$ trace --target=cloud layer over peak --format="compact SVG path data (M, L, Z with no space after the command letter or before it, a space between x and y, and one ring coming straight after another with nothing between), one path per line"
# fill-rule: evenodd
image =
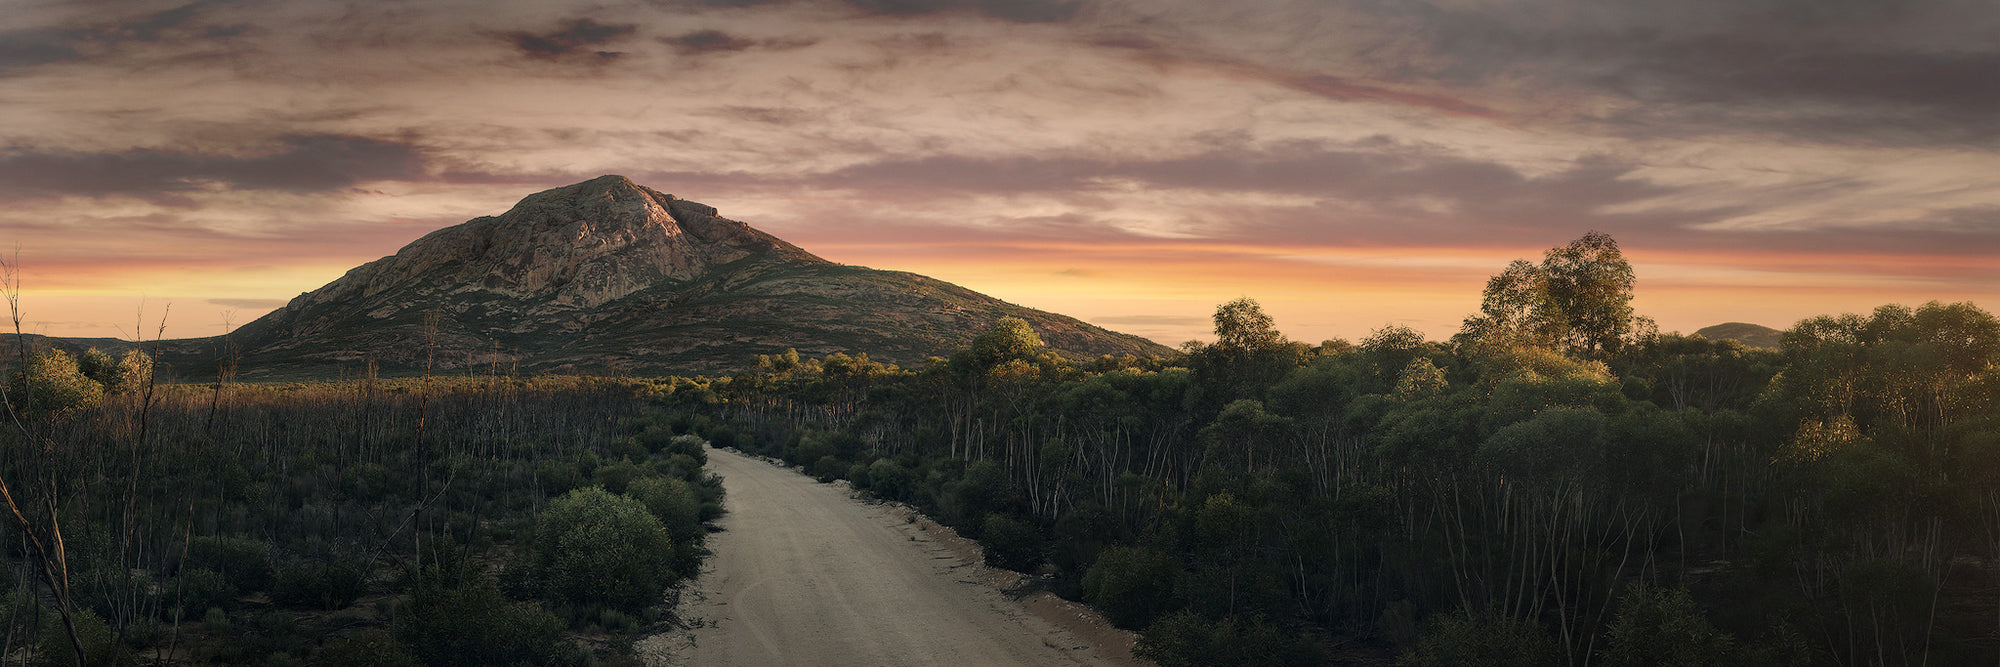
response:
M1422 321L1441 335L1474 303L1483 273L1593 228L1615 234L1644 265L1679 293L1745 302L1814 280L1860 287L1789 303L1799 312L1672 314L1695 297L1661 298L1663 322L1689 330L1727 318L1766 322L1893 299L1992 298L1994 274L1966 258L2000 256L2000 164L1999 7L1976 0L1855 1L1319 0L626 0L516 4L457 0L386 4L286 0L102 3L26 0L0 16L0 223L67 283L117 292L105 256L136 266L174 266L178 255L226 263L229 253L315 257L326 275L295 275L270 294L188 294L194 302L260 304L315 285L441 225L499 211L528 192L614 172L696 199L839 260L943 271L975 288L1050 307L1084 289L1123 297L1074 301L1081 315L1199 334L1200 300L1266 289L1383 311L1345 318L1293 306L1316 330L1297 337L1355 336L1386 320ZM1130 247L1171 248L1183 275L1242 275L1243 285L1171 288L1127 280L1173 278L1126 266ZM1393 273L1425 297L1355 278L1386 271L1382 253L1401 258ZM63 241L86 226L127 245ZM1116 310L1172 292L1143 313ZM960 256L953 243L985 247L977 257Z

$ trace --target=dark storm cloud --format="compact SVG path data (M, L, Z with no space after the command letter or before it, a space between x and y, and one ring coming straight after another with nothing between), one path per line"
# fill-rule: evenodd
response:
M1487 107L1450 95L1402 89L1391 85L1383 85L1352 76L1343 76L1310 70L1307 65L1287 59L1283 62L1269 63L1250 58L1235 57L1189 47L1185 40L1161 39L1128 33L1113 33L1094 36L1087 40L1091 45L1124 53L1142 62L1165 68L1193 67L1225 73L1236 78L1261 81L1331 100L1348 101L1378 101L1433 109L1448 114L1466 116L1491 116L1497 113Z
M1004 20L1019 22L1054 22L1067 20L1076 16L1083 2L1076 0L843 0L848 4L867 13L896 16L912 16L954 11L973 11Z
M668 9L705 8L744 8L787 3L795 0L646 0L649 4Z
M1241 79L1258 80L1333 100L1378 101L1421 107L1452 115L1495 117L1521 125L1577 124L1621 137L1674 139L1750 133L1838 144L1929 145L2000 141L2000 40L2000 5L1982 0L1753 0L1626 1L1622 0L1526 0L1515 2L1328 0L1266 0L1263 16L1286 17L1256 24L1254 10L1230 13L1139 5L1090 13L1083 43L1168 70L1197 69Z
M88 54L102 53L133 44L226 39L250 31L249 25L202 23L209 8L230 3L216 0L205 0L158 12L141 15L128 20L4 31L0 31L0 72L15 68L88 59Z
M65 29L29 29L25 30L0 31L0 71L17 67L24 67L77 59L81 56L73 44L77 31Z
M736 36L717 30L710 29L692 32L672 37L660 38L682 55L696 55L713 52L729 52L746 50L756 45L757 41Z
M2000 233L2000 205L1987 205L1985 206L1965 207L1935 211L1931 215L1951 228L1967 230L1986 230Z
M0 196L27 197L62 195L166 195L198 189L211 182L242 190L271 190L291 192L322 192L342 189L367 180L414 178L422 174L425 161L421 151L410 143L341 135L299 135L280 138L275 149L246 156L140 149L111 153L71 153L0 150Z
M1003 20L1025 23L1058 22L1074 19L1085 3L1081 0L841 0L844 4L869 15L900 17L905 16L919 16L950 12L974 12ZM671 8L699 7L704 8L738 8L799 3L799 0L650 0L653 4Z
M1532 174L1508 165L1381 139L1348 145L1297 144L1264 150L1220 148L1187 157L1156 160L1110 160L1087 158L977 158L948 156L872 163L799 179L792 187L852 189L887 199L919 200L971 196L1040 196L1066 202L1079 211L1059 221L1033 220L1006 233L1026 237L1119 238L1116 208L1099 210L1104 195L1131 189L1202 193L1177 209L1178 222L1208 240L1254 243L1270 242L1389 247L1497 247L1560 242L1594 228L1661 248L1782 248L1806 238L1826 240L1822 250L1875 250L1892 235L1894 248L1950 248L1953 239L2000 251L1989 235L1951 235L1948 217L1976 218L1991 211L1944 212L1902 225L1906 232L1886 235L1862 230L1829 235L1735 232L1704 228L1752 212L1738 206L1693 204L1701 186L1667 186L1635 175L1640 164L1604 157L1584 158L1553 172ZM1762 202L1775 206L1815 201L1831 189L1866 187L1861 183L1820 183L1765 190ZM1242 203L1206 204L1217 194L1253 195ZM1273 195L1269 203L1255 203L1258 193Z
M1583 161L1570 170L1551 176L1531 177L1500 163L1468 159L1383 138L1350 145L1298 143L1267 149L1218 149L1185 157L1155 160L1121 160L1031 157L987 159L955 156L877 162L844 169L824 176L823 183L836 187L964 193L1055 192L1099 189L1109 182L1132 180L1154 187L1284 194L1388 201L1420 196L1466 201L1507 201L1538 198L1561 199L1586 208L1671 194L1672 189L1623 178L1637 166L1599 159Z
M1694 107L1719 121L1748 121L1767 129L1821 140L1884 143L1935 143L1984 142L2000 136L2000 53L1938 53L1855 50L1838 47L1790 50L1770 43L1743 42L1720 44L1694 43L1655 53L1623 70L1629 79L1654 82L1660 89L1639 93L1642 100ZM1639 113L1637 121L1660 123L1662 114Z
M1748 240L1766 239L1768 247L1803 253L1884 252L1947 256L2000 256L2000 204L1933 209L1908 218L1894 219L1863 219L1836 226L1824 226L1806 229L1742 230L1726 232L1731 236Z
M618 52L594 50L588 48L610 43L638 31L636 24L601 24L590 18L564 20L558 29L551 32L539 34L522 31L509 32L504 35L524 54L532 58L554 60L582 51L591 51L601 58L618 57Z
M729 106L708 110L690 112L694 115L725 118L762 124L784 126L795 125L819 118L821 114L805 109L782 107L739 106Z
M1739 133L1746 130L1835 143L1933 144L2000 139L2000 43L1984 36L2000 29L2000 7L1990 3L1931 0L1892 3L1797 0L1598 3L1584 9L1564 0L1547 0L1527 4L1457 8L1442 4L1404 3L1379 9L1382 22L1414 26L1404 39L1425 56L1374 63L1374 74L1476 93L1483 88L1514 86L1513 95L1568 90L1618 97L1632 103L1606 116L1582 108L1542 110L1607 123L1616 131L1648 138Z

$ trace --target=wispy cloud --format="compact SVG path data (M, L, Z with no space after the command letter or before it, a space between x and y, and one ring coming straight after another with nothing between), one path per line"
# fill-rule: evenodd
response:
M751 48L757 44L755 40L744 38L717 30L707 29L661 39L682 55L699 55L704 53L741 51Z
M622 52L595 49L591 48L610 44L637 31L636 24L603 24L587 17L562 21L558 29L540 33L513 31L504 35L522 53L532 58L553 60L580 53L587 53L601 59L608 59L620 56Z
M32 198L71 194L94 195L165 195L214 187L295 192L340 190L364 181L421 178L425 162L420 150L412 143L365 137L329 135L278 136L267 145L236 154L146 149L94 153L17 150L0 151L0 197Z

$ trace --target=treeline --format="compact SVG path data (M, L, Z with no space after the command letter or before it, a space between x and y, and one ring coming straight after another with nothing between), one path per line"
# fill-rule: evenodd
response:
M5 387L10 425L0 439L0 480L8 493L1 511L0 663L90 665L151 663L372 665L617 664L630 661L630 642L671 622L666 591L699 570L706 523L720 513L720 480L702 473L705 443L654 407L670 385L639 381L576 378L376 379L306 385L159 385L144 353L71 355L50 350L13 360Z
M786 459L820 477L914 504L984 544L990 563L1035 574L1054 592L1090 603L1119 625L1141 631L1139 652L1165 665L1309 664L1345 660L1413 665L1631 665L1990 664L2000 658L2000 598L1994 572L2000 536L2000 322L1971 304L1932 304L1802 321L1785 334L1782 351L1658 332L1629 308L1634 276L1609 237L1593 234L1498 274L1460 335L1441 343L1392 325L1358 342L1291 343L1251 300L1226 303L1215 314L1217 343L1188 345L1174 359L1108 358L1073 363L1049 354L1025 322L1004 319L953 356L904 370L841 354L811 360L788 352L734 377L682 383L668 399L715 441Z

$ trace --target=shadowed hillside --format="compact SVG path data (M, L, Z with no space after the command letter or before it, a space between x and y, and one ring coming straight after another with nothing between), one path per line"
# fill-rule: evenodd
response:
M1760 325L1736 322L1730 322L1703 328L1694 333L1712 340L1735 340L1749 347L1771 349L1781 348L1781 331Z

